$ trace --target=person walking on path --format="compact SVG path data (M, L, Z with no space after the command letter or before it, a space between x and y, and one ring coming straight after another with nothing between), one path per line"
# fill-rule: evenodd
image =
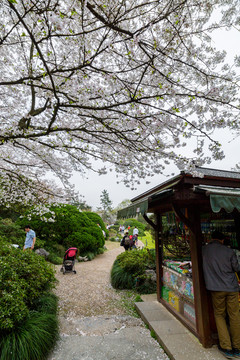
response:
M139 232L136 226L135 226L133 230L133 235L138 235Z
M36 235L34 231L33 231L29 225L28 225L26 226L25 227L26 236L25 243L23 249L23 250L27 250L25 249L30 248L32 250L33 250L35 245L36 239Z
M218 231L214 231L212 235L212 241L203 247L203 270L206 287L211 293L215 319L219 338L219 351L228 358L235 358L240 359L240 323L239 300L239 287L236 273L240 270L240 266L238 262L237 257L233 250L224 245L224 235ZM230 325L230 333L229 333L226 321L226 313L228 314Z
M122 246L124 247L125 251L128 251L130 248L130 239L129 234L130 233L126 232L121 242Z

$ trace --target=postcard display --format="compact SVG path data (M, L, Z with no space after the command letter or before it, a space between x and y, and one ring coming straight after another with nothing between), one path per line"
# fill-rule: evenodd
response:
M192 326L196 327L196 321L194 303L194 296L192 276L192 265L191 261L181 261L171 260L167 258L168 252L166 249L166 240L169 246L169 239L172 238L175 243L175 240L178 247L177 243L188 242L189 238L189 232L186 226L177 219L173 213L168 213L164 215L163 224L163 242L165 250L164 256L165 260L163 262L163 273L161 295L162 299L168 303L172 308L190 322ZM191 259L187 255L186 258Z
M196 324L195 312L194 305L194 298L193 285L191 275L191 262L185 262L181 263L172 261L165 260L163 267L163 279L162 294L162 298L168 303L178 312L182 315L194 325Z

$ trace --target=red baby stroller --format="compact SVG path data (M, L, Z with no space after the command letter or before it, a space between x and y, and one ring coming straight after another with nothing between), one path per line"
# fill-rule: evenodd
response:
M72 272L75 274L76 274L75 265L75 261L78 249L74 247L71 247L66 251L63 259L63 263L62 267L60 271L64 272L62 273L64 274L67 272Z

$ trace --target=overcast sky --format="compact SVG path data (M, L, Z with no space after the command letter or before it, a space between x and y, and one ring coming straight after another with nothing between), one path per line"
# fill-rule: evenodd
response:
M122 200L131 199L157 185L167 180L168 176L172 176L173 172L175 175L179 174L179 169L172 165L165 169L166 170L165 174L154 176L149 179L143 180L136 190L132 191L122 184L117 184L116 174L112 172L107 175L103 175L99 176L91 172L88 173L87 178L83 179L80 173L74 173L71 181L75 186L76 190L85 197L85 200L88 205L92 206L93 210L100 206L100 195L105 188L108 192L110 198L113 202L113 207L116 207ZM239 137L232 141L229 141L235 136L228 133L225 129L216 133L215 136L221 143L226 156L224 160L220 161L213 161L210 165L206 165L206 167L219 169L232 170L236 163L240 162L240 139ZM228 31L219 30L217 34L213 36L214 41L217 49L223 49L227 51L227 62L232 63L235 55L240 55L240 32L236 30ZM194 147L197 143L193 141ZM151 181L147 185L146 181ZM191 152L190 148L187 149Z

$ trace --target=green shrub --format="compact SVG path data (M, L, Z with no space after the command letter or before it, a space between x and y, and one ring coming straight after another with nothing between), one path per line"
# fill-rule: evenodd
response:
M111 285L116 289L133 289L135 285L135 280L132 274L128 272L123 268L120 265L118 260L115 260L111 270Z
M102 230L104 231L106 235L106 239L108 239L109 235L109 231L106 227L105 224L102 219L99 215L93 212L86 211L85 213L91 221L97 225L98 224L100 225L101 229Z
M152 282L147 279L142 278L139 282L136 287L138 292L141 294L151 294L156 293L157 289L156 282Z
M1 219L0 222L0 237L3 239L7 242L13 244L18 244L22 249L25 241L25 231L18 225L8 218L5 219Z
M56 243L55 245L54 243L50 249L50 253L51 251L55 253L54 254L61 258L63 258L65 254L66 249L65 248L64 246ZM47 246L46 249L48 249Z
M51 264L47 263L45 259L31 251L23 251L15 248L1 241L0 244L0 296L0 330L8 331L12 329L27 317L35 299L39 297L42 293L51 289L54 285L55 281L54 270Z
M148 253L145 249L141 249L143 250L131 251L127 251L120 254L117 258L119 262L119 264L126 272L130 273L135 277L137 277L143 275L145 271L149 258Z
M155 265L155 259L153 256L154 252L152 252L147 249L141 249L143 250L132 251L128 251L124 252L117 256L117 258L114 263L111 272L111 283L114 288L119 289L136 289L140 293L152 293L156 292L156 283L149 280L149 279L145 272L146 269L153 269Z
M38 298L33 302L33 309L37 311L38 312L50 314L56 314L57 312L58 299L56 295L51 292L47 292L45 293L44 293Z
M18 220L18 224L23 227L26 223L29 223L36 233L37 239L36 244L38 243L38 239L45 241L48 249L54 249L56 244L64 246L65 249L73 246L78 248L81 254L82 252L87 251L93 252L104 246L105 240L101 228L90 218L95 216L88 212L80 212L75 206L69 205L59 205L49 207L49 213L45 216L50 219L52 216L51 211L55 214L55 222L46 222L41 220L40 216L32 215L31 221L27 221L27 217Z
M49 253L48 258L47 256L47 261L48 261L53 264L57 265L61 265L63 262L63 258L61 258L55 254L53 253Z
M44 312L34 312L30 312L26 320L13 331L6 334L2 334L0 342L0 360L41 360L46 359L46 355L50 352L58 337L58 323L56 314L51 314Z
M118 233L119 231L119 225L113 225L112 227L111 225L110 232L113 232Z
M104 248L99 248L97 252L98 255L103 254L105 252Z
M140 237L145 235L146 225L140 222L133 218L129 218L131 219L126 219L124 223L124 224L126 230L129 225L130 227L129 234L131 235L133 234L133 230L135 226L137 227L139 231L139 235Z

